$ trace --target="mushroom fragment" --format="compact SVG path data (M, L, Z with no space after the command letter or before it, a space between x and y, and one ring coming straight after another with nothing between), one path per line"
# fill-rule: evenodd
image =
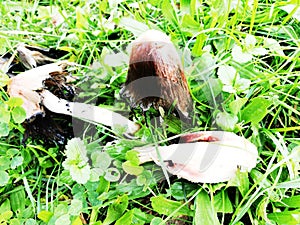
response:
M227 181L234 177L239 168L242 171L249 171L256 166L258 155L256 146L246 139L233 133L221 131L210 131L191 134L193 136L190 140L196 141L198 135L198 142L174 144L167 146L155 146L138 148L134 149L139 152L138 156L141 164L146 162L153 161L160 166L164 166L169 173L188 180L192 182L209 183L215 183ZM183 139L188 140L188 135L184 135Z
M55 62L56 60L46 55L45 53L50 53L48 49L44 49L37 47L26 45L24 43L20 43L17 47L17 51L21 62L27 69L31 69L36 67L42 65Z

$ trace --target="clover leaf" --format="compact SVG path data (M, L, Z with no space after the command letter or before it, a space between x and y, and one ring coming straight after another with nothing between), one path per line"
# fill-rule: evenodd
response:
M65 153L67 158L66 159L62 164L65 169L69 171L71 176L73 180L77 182L77 183L84 184L89 180L91 172L90 167L88 163L87 151L85 146L83 142L80 138L74 138L70 140L69 139L66 149Z
M222 91L230 93L242 92L248 89L250 85L251 81L248 79L242 78L241 79L239 74L234 67L226 65L223 65L219 67L217 74L223 85Z
M242 63L246 63L252 60L254 54L255 56L260 55L264 55L268 53L268 52L265 48L256 46L257 41L254 35L247 34L245 38L242 42L242 46L244 46L244 48L243 48L240 46L235 44L232 49L232 56L233 60Z

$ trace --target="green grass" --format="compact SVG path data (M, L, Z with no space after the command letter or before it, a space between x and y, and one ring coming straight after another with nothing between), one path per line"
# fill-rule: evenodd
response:
M128 113L128 107L119 97L120 86L125 82L128 65L123 60L116 65L112 65L104 59L115 52L127 54L126 47L140 33L146 29L160 29L169 35L181 54L186 74L195 105L194 126L194 130L225 129L247 138L259 148L259 163L249 174L240 174L235 181L217 184L194 184L172 176L167 183L159 169L151 164L145 165L143 169L134 164L135 156L125 152L142 143L137 140L128 140L102 128L85 125L85 130L74 134L85 141L88 154L95 154L116 137L115 143L107 148L109 155L103 156L113 161L113 168L94 157L92 167L108 171L100 177L83 185L75 182L62 164L65 159L63 148L54 145L50 146L39 140L27 139L26 146L22 145L24 129L18 122L19 102L9 102L5 87L5 76L1 71L0 88L0 132L2 136L0 140L0 224L130 224L175 224L174 219L180 220L182 224L284 224L293 225L300 224L300 179L299 175L300 149L300 108L299 104L300 42L299 1L294 0L290 12L283 11L286 1L231 1L227 4L219 0L205 1L165 1L152 0L136 2L129 1L0 1L0 54L14 53L19 42L41 47L62 49L70 53L65 58L87 67L99 62L98 69L79 68L76 74L81 80L89 78L89 82L79 82L78 86L84 90L79 94L92 104L98 98L100 103L118 111ZM145 126L138 136L144 143L155 142L163 143L176 130L163 126ZM135 171L142 169L142 173L137 176L127 176L122 167L124 160L132 161ZM240 76L226 76L226 71L234 68ZM141 121L145 118L137 112L137 118ZM116 182L117 175L121 175L121 181ZM53 19L61 22L54 26ZM241 46L244 53L239 52Z

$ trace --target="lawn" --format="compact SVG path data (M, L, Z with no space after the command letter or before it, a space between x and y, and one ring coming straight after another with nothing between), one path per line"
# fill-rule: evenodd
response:
M257 0L232 0L228 1L214 0L162 0L129 1L119 0L57 1L53 0L19 1L0 1L0 209L0 224L25 225L44 224L88 224L92 225L125 224L191 224L195 225L228 224L264 224L295 225L300 224L300 75L300 2L296 0L287 1ZM25 121L25 113L22 100L9 96L7 92L10 78L28 69L22 63L22 59L16 49L21 44L52 50L54 59L75 62L67 72L76 79L73 83L76 94L73 99L120 113L143 126L132 138L122 135L123 130L86 122L73 118L56 114L32 123ZM222 130L232 132L247 139L258 148L257 166L248 173L238 171L235 177L229 181L217 183L195 183L171 175L153 163L139 164L136 153L131 149L149 144L166 145L174 143L179 134L208 130ZM181 121L170 112L152 108L145 113L139 108L131 110L127 99L120 93L127 76L130 43L148 29L160 30L168 35L178 51L193 101L190 126L181 126Z

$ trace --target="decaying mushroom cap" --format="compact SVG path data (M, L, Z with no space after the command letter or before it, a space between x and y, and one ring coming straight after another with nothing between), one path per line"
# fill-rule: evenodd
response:
M152 105L156 107L160 106L168 110L174 102L178 112L185 117L187 118L192 109L192 101L185 76L183 71L183 67L179 56L173 44L167 35L157 30L149 30L144 33L135 40L132 44L128 73L126 82L123 91L124 95L130 97L131 106L134 108L140 105L143 110L147 110Z
M139 152L140 163L152 161L161 166L164 166L172 174L193 182L210 183L215 183L227 181L233 178L238 170L245 171L249 171L256 166L258 155L256 146L246 139L230 132L218 131L210 131L206 132L193 133L190 139L187 134L184 139L192 141L189 143L183 143L166 146L139 148L135 149ZM160 156L162 160L159 160Z
M64 70L70 63L66 61L60 61L60 62L49 64L42 66L23 72L16 76L11 78L9 82L7 87L7 91L10 96L22 98L23 102L23 107L26 112L26 118L29 119L34 116L38 114L44 114L44 109L40 106L41 98L37 91L41 90L44 86L44 82L51 77L51 73L58 73L63 74Z

